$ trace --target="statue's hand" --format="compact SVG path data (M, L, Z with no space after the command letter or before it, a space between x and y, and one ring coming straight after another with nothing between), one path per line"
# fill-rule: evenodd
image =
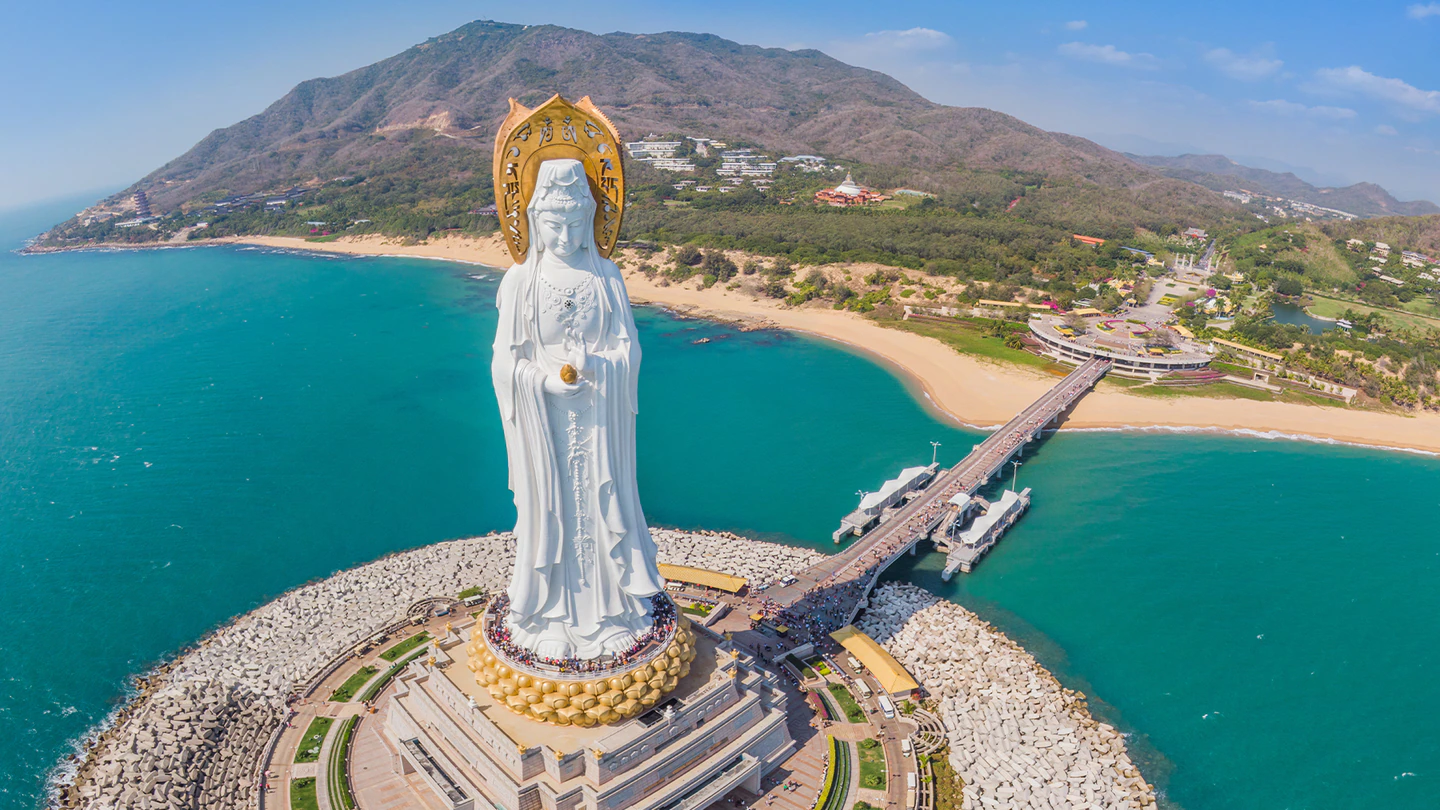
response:
M578 378L574 384L563 382L558 373L544 378L542 385L544 391L553 396L568 398L572 397L580 392L590 385L589 381L583 378Z
M574 367L579 374L584 375L587 369L589 354L583 341L576 344L569 354L568 362Z

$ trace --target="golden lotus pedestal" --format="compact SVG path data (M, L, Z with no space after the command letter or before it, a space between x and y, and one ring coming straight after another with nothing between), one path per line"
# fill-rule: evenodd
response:
M588 727L615 723L634 717L655 705L686 676L696 655L696 636L687 619L679 616L673 636L662 642L656 642L654 650L637 661L605 672L583 673L549 672L517 664L487 642L483 621L477 623L466 648L469 668L474 673L477 684L486 689L497 703L533 720L564 726Z

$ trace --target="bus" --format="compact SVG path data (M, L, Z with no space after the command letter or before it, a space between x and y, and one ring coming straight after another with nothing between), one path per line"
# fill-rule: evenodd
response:
M893 704L889 697L883 694L878 697L878 701L883 714L886 719L894 719L895 715L895 709Z
M911 741L908 737L901 741L901 746L902 756L907 758L912 756L913 748Z
M857 677L854 681L856 688L861 694L863 698L867 699L872 696L872 691L863 679Z

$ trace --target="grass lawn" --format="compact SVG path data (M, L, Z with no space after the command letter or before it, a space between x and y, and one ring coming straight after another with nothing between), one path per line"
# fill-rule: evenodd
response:
M1125 392L1132 395L1166 399L1200 397L1206 398L1243 399L1255 401L1271 401L1279 398L1267 391L1227 382L1191 386L1172 386L1138 385L1125 388Z
M300 744L294 762L299 763L317 762L320 749L326 735L334 722L332 718L324 717L315 717L309 725Z
M866 716L863 708L859 705L846 687L842 684L830 684L828 688L842 712L851 723L861 723L866 722Z
M872 738L863 741L858 744L858 766L861 786L870 789L885 790L887 782L887 772L885 755L883 746L876 740Z
M1131 395L1165 399L1193 397L1228 399L1239 399L1267 402L1271 401L1349 409L1357 408L1341 401L1288 388L1276 393L1227 382L1220 382L1189 386L1167 386L1147 385L1143 381L1117 378L1107 379L1101 381L1101 386L1113 390L1118 389Z
M353 716L346 719L340 728L330 761L327 765L327 786L329 802L331 810L354 810L355 804L348 780L348 749L351 736L359 718Z
M363 667L344 682L328 699L333 702L347 702L353 699L357 691L379 671L377 668L368 665Z
M1341 318L1347 309L1360 314L1378 313L1394 328L1402 327L1416 330L1422 332L1440 330L1440 319L1416 312L1375 307L1347 300L1312 293L1313 303L1306 309L1309 314L1317 317L1335 319ZM1422 309L1429 303L1418 298L1409 303L1418 309Z
M316 780L313 776L292 780L290 787L290 798L292 810L318 810L318 801L316 793Z
M829 737L827 741L830 753L825 782L816 803L816 810L845 810L848 796L851 762L851 744Z
M390 667L384 676L371 684L359 698L360 702L368 702L378 695L393 678L408 664L425 654L426 650L422 649Z
M877 319L876 322L884 326L910 332L937 339L963 354L980 357L1000 362L1047 370L1056 364L1046 358L1042 358L1022 349L1013 349L1005 346L1003 338L990 335L983 330L958 321L953 325L928 321Z
M426 631L413 636L381 653L380 658L393 663L408 652L425 643L430 639L430 634Z
M1401 308L1407 312L1423 316L1435 318L1440 318L1440 310L1432 298L1425 296L1418 296L1409 302L1402 304Z
M1249 378L1253 377L1256 370L1250 367L1218 361L1213 361L1208 365L1212 370L1227 374Z

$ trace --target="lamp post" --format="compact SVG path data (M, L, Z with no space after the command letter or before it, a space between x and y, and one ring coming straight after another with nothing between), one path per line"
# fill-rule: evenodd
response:
M932 467L937 463L938 452L938 448L942 444L937 441L931 441L932 449Z
M1015 491L1016 487L1016 483L1018 480L1018 467L1024 463L1017 460L1009 462L1013 465L1012 486L1012 491Z

